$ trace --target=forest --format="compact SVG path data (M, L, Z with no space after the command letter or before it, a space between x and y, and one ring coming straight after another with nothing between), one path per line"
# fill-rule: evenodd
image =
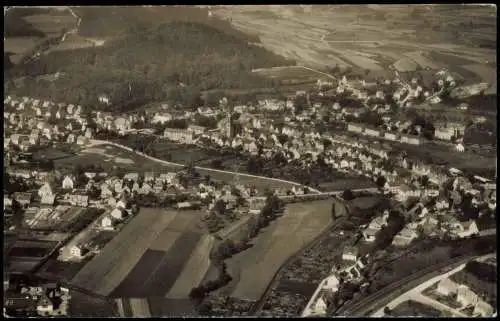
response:
M102 110L121 112L152 101L170 101L188 107L199 101L201 91L220 88L229 89L246 89L279 86L278 82L251 73L251 69L295 64L262 48L252 45L245 40L199 23L175 21L152 28L139 27L125 36L108 41L105 46L62 51L51 52L34 61L16 66L5 72L4 89L10 93L22 96L33 96L97 107L98 95L107 95L113 103L109 106L100 106ZM51 82L40 80L37 75L64 73L63 77ZM24 86L15 86L11 80L24 76Z

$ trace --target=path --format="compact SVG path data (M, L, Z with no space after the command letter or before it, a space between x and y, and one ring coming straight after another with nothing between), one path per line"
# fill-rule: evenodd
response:
M243 177L259 178L259 179L278 182L284 183L301 187L307 187L311 191L318 194L322 194L322 192L318 190L308 186L303 185L299 183L294 182L280 179L254 175L250 174L215 169L203 167L195 166L195 169L209 172L213 172L229 174L236 175ZM98 140L91 140L89 145L86 145L89 147L106 144L114 146L128 151L144 157L148 159L168 166L184 167L187 165L183 164L175 163L162 160L145 154L141 152L135 151L131 148L114 142Z
M337 80L337 78L330 74L320 71L316 69L300 65L297 65L293 66L283 66L279 67L265 68L253 69L252 72L256 72L268 70L277 70L291 68L299 68L309 70L326 76L332 79Z
M410 300L421 301L425 301L427 300L420 297L426 297L421 295L422 291L436 283L463 269L466 265L465 263L460 265L456 268L450 271L432 278L428 280L414 288L410 290L393 300L386 306L391 310L400 304L404 302ZM380 317L384 316L384 307L383 307L371 315L373 317ZM441 303L442 306L447 307L447 310L454 310ZM439 310L443 310L440 306ZM461 314L459 312L453 314ZM429 298L429 300L436 301ZM426 304L428 302L421 302ZM432 306L436 306L435 304Z

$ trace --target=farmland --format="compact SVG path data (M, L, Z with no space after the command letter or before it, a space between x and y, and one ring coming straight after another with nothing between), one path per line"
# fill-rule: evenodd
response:
M114 239L105 246L102 251L81 270L71 282L97 293L114 297L130 297L165 296L173 285L177 296L187 296L192 287L191 282L195 281L193 274L205 274L198 264L207 260L206 255L211 245L204 236L202 230L198 228L197 222L200 213L195 211L187 211L177 212L154 209L142 208L137 217L133 218ZM200 270L195 271L194 265Z
M64 30L69 30L75 27L76 23L76 19L65 9L33 8L14 8L5 16L4 47L4 53L10 53L11 62L15 64L19 63L26 53L30 53L38 45L50 38L61 36Z
M449 8L442 6L431 7L400 5L372 6L313 6L267 6L257 11L254 6L228 6L212 8L213 12L217 17L229 20L237 29L259 36L263 47L289 58L295 59L300 65L326 69L336 65L342 69L349 67L360 70L366 69L376 71L386 67L404 56L416 62L416 66L433 69L458 66L475 62L483 64L485 60L494 61L496 52L483 44L487 42L494 43L494 36L496 28L496 14L493 7L464 6L452 12ZM466 26L472 24L473 28L464 28L469 31L457 37L454 32L458 26Z
M438 310L432 307L416 301L410 300L402 303L397 306L391 311L390 316L395 317L437 317L441 316L441 312Z
M293 204L286 207L284 215L273 222L254 240L250 248L235 255L226 261L229 273L233 277L233 281L218 291L221 295L228 295L238 299L257 300L262 294L278 269L288 258L309 242L327 226L331 219L331 212L332 200Z

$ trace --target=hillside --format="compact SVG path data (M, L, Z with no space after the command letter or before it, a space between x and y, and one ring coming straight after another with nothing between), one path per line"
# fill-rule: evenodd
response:
M113 38L128 32L136 28L156 26L175 21L192 22L204 24L238 38L252 42L260 42L258 36L253 36L234 29L229 22L213 17L209 17L208 9L191 6L166 6L144 7L135 6L131 7L72 7L72 10L82 19L78 34L85 37L102 38Z
M123 111L135 104L141 104L152 101L171 100L191 106L199 96L199 91L217 88L253 88L273 85L274 81L251 73L252 69L294 64L262 48L249 44L246 40L200 23L175 21L155 27L135 24L136 29L127 31L126 35L110 39L104 46L51 52L28 64L16 66L7 76L12 77L31 76L26 79L23 86L5 89L17 94L51 98L58 101L69 101L86 105L96 105L98 95L104 94L110 96L116 111ZM44 74L50 74L63 71L67 76L50 83L45 82L35 77Z

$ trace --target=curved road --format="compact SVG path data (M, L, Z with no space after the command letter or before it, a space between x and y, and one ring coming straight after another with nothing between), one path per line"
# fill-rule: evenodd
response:
M209 172L223 173L241 176L244 177L258 178L260 179L278 182L284 183L301 187L307 187L311 191L318 194L322 194L322 192L318 190L308 186L303 185L299 183L294 182L280 179L254 175L244 173L221 170L203 167L195 166L195 169L201 170ZM169 166L182 167L187 166L184 164L182 164L165 161L145 154L141 152L135 151L131 148L114 142L98 140L91 140L90 145L91 146L107 144L129 151L153 161Z

